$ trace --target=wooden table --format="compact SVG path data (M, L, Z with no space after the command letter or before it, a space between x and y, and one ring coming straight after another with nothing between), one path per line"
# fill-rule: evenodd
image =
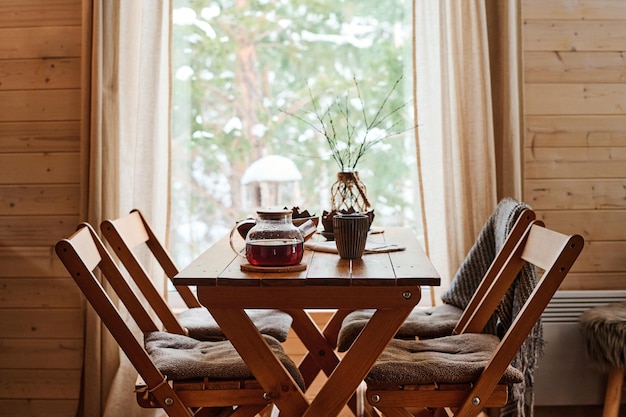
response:
M232 252L226 237L214 244L174 278L174 284L197 286L199 301L207 307L247 364L267 394L281 411L281 416L337 416L348 402L375 361L420 299L421 285L440 286L440 278L409 228L386 228L383 234L371 235L370 239L382 240L402 246L407 250L387 253L365 254L361 260L341 260L337 254L306 250L303 261L308 266L303 272L275 273L241 272L240 265L246 261ZM311 403L275 357L244 311L250 308L282 309L294 316L292 327L309 352L298 366L308 386L321 370L330 376ZM337 332L345 315L356 309L375 309L376 312L348 352L340 359L335 352ZM319 329L306 311L312 309L331 309L337 311L325 328Z

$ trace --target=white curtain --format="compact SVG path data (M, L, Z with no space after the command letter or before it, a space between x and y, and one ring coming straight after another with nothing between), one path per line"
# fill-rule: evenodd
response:
M499 199L505 196L521 198L520 154L519 55L517 28L518 14L517 0L414 0L415 36L415 80L418 128L417 135L427 247L431 259L442 277L444 285L452 278ZM494 17L507 16L506 22L494 21ZM508 60L502 61L500 56L506 56Z
M169 176L170 46L170 26L171 6L169 0L94 0L90 3L92 22L90 91L91 97L91 113L88 167L88 221L97 229L102 220L121 216L138 207L149 219L156 233L165 242L167 237L169 205ZM119 351L117 345L102 328L95 314L88 310L86 331L82 412L83 416L131 416L135 410L141 410L136 403L133 390L136 374ZM162 274L152 274L156 286L165 290L166 282Z

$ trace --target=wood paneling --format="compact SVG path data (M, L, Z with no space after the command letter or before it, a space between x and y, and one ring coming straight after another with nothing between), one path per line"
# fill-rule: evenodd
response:
M3 319L0 323L0 334L6 335L10 335L14 338L41 339L54 339L63 338L78 339L83 337L83 319L79 313L80 309L71 309L67 308L59 309L23 309L13 308L11 309L2 310Z
M34 417L66 417L75 415L77 404L77 400L36 400L38 399L18 400L8 399L0 401L0 416L7 416Z
M590 21L565 21L564 20L525 20L523 40L525 51L620 51L624 49L624 39L626 39L626 26L622 20Z
M79 185L30 185L18 186L14 185L4 186L0 185L0 215L35 215L44 212L53 215L71 215L77 213L79 209L80 193Z
M23 399L29 402L31 398L44 399L77 399L78 388L81 370L22 370L0 370L0 392L4 393L8 398L15 399ZM8 415L17 415L12 413Z
M565 147L561 148L537 148L533 149L525 148L525 175L526 179L547 178L598 178L613 179L626 177L626 148L619 147L609 148L574 148Z
M79 370L82 368L81 353L83 346L82 339L5 339L0 342L0 368L5 369L26 369L30 368L41 369L58 369L61 364L66 368ZM29 355L24 355L24 352L29 352Z
M603 241L587 240L583 251L573 267L572 272L614 272L621 273L626 270L626 257L623 256L626 251L626 242L622 241ZM599 274L597 279L602 276Z
M606 216L610 215L617 218L621 218L626 215L626 178L623 179L591 179L570 179L549 181L542 179L525 181L525 189L528 202L537 210L564 210L563 214L567 214L568 209L575 215L575 210L607 210ZM626 227L624 227L624 233L626 233Z
M626 273L612 273L610 272L602 273L599 278L599 274L594 272L595 273L569 273L561 287L564 290L624 290L624 282L626 282Z
M622 21L626 19L626 11L624 8L623 0L561 0L557 1L551 0L523 0L523 12L526 19L539 20L609 20L613 19Z
M565 233L580 233L585 239L585 247L563 285L563 289L626 289L626 156L626 28L626 2L618 0L522 0L523 28L524 112L525 131L524 148L524 199L535 208L546 224Z
M44 153L8 154L0 154L0 184L75 184L79 181L80 157L79 153Z
M12 122L19 121L37 121L80 120L80 90L13 90L11 91L0 91L0 122L8 121Z
M626 111L626 83L607 83L568 84L556 83L536 83L525 85L525 110L527 115L623 115Z
M42 58L57 58L80 57L81 51L81 27L32 27L30 28L0 28L0 57L7 59Z
M57 257L51 245L36 247L38 246L0 245L0 272L0 277L4 278L25 277L46 277L46 279L53 277L69 277L67 271ZM69 236L75 229L74 225L64 236Z
M0 90L5 90L9 89L13 90L40 89L76 89L80 88L80 58L51 58L49 59L40 59L18 60L0 61Z
M626 81L626 58L623 51L599 52L581 52L543 51L537 52L529 51L524 53L524 77L526 83L544 82L557 83L587 83L591 82L610 83L618 83Z
M564 147L626 147L626 116L573 116L569 115L561 116L535 116L527 115L525 122L526 126L525 146L531 148L563 146Z
M40 26L81 26L81 0L45 0L45 4L40 0L3 0L0 3L0 27L4 28L17 27L25 27Z
M74 281L69 278L51 278L44 280L40 278L32 278L0 278L0 309L7 308L81 308L83 304L81 294Z
M32 122L8 122L0 123L0 153L53 152L66 152L70 151L77 152L80 150L80 123L77 121L34 121Z
M83 358L84 303L75 284L54 254L53 245L73 232L80 219L81 193L81 118L84 107L82 41L83 29L83 0L1 0L0 5L0 266L0 412L1 416L75 416L78 409Z
M582 210L552 210L544 212L537 211L538 218L542 220L551 227L564 233L571 234L576 233L580 234L586 239L594 239L600 241L626 241L626 230L623 226L626 222L626 213L622 210L596 210L592 211Z
M33 245L38 246L45 246L52 248L59 239L69 236L75 229L79 222L79 215L65 216L43 216L0 216L0 246L8 246L12 245L21 246Z

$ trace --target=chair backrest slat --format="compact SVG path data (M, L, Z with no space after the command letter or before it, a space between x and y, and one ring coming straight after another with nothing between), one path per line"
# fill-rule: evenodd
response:
M146 229L143 225L140 211L132 211L130 214L116 219L114 222L117 228L125 231L122 239L126 245L132 248L147 242L150 238Z
M568 244L568 237L559 233L553 231L544 227L538 227L532 229L527 242L524 246L524 250L521 256L524 260L544 270L552 266L556 258L562 255L563 246Z
M73 247L76 256L80 258L81 263L87 270L92 271L98 267L102 260L102 255L91 235L88 228L87 229L79 228L76 233L72 237Z

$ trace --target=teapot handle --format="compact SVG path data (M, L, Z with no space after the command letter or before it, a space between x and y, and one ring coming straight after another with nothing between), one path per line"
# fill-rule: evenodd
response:
M233 241L233 237L235 233L241 225L246 224L253 224L253 225L257 222L253 219L245 219L236 223L233 227L230 232L229 241L231 249L239 256L246 258L246 257L242 252L242 250L237 250L235 246Z

